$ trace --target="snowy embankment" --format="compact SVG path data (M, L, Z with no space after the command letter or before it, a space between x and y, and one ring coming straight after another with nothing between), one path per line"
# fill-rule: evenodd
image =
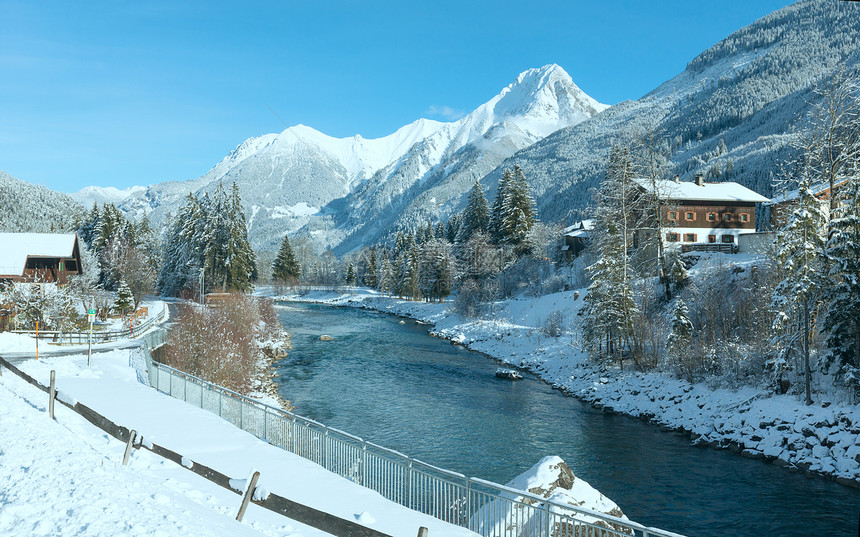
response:
M120 465L125 446L59 403L55 422L46 417L47 396L7 370L0 380L0 474L0 535L261 535L325 535L321 532L251 504L242 524L234 521L241 498L170 461L143 450L134 450L128 467ZM115 423L134 429L147 441L175 450L188 460L207 466L236 479L246 479L255 469L261 473L258 488L392 535L416 535L420 525L430 528L430 535L475 535L471 532L404 508L313 463L258 440L211 413L165 395L139 382L145 375L139 362L130 359L134 351L118 350L94 355L92 367L87 367L85 355L25 361L19 368L47 386L50 370L55 369L60 400L77 401L97 411Z
M689 432L695 442L739 451L744 456L765 459L794 471L804 471L830 477L846 485L860 488L860 409L856 406L823 403L806 407L797 397L789 395L774 396L752 387L738 390L711 389L703 384L691 384L662 373L643 373L612 368L602 371L578 345L577 316L583 297L576 298L576 290L534 298L517 298L496 303L492 312L481 319L467 319L451 312L447 304L415 302L384 296L371 290L352 289L348 292L315 291L281 297L287 300L315 302L338 306L363 307L416 319L434 325L432 333L509 364L529 370L559 389L603 409L651 421L669 429ZM550 338L543 329L554 312L559 312L563 319L564 335Z

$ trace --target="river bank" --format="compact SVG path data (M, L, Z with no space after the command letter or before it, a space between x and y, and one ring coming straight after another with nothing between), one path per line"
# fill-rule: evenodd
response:
M855 406L821 403L807 407L794 396L773 396L753 387L738 390L712 389L702 384L691 384L662 373L645 373L611 368L601 371L578 346L577 313L583 301L573 291L533 298L515 299L500 302L482 319L466 319L449 311L447 304L413 302L385 296L369 290L351 288L348 292L314 291L282 296L278 299L321 303L334 306L361 307L411 318L432 325L431 333L492 357L504 363L531 371L556 388L606 411L619 413L655 423L663 428L689 434L695 444L739 451L742 456L767 460L794 472L805 472L833 479L844 485L860 488L860 412ZM551 315L562 319L562 336L547 336L546 324Z

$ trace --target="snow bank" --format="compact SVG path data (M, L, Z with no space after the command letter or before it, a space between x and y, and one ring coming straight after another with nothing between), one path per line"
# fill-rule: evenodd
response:
M737 451L743 456L762 459L795 471L809 472L828 477L848 486L860 487L860 407L828 403L808 406L794 396L765 394L753 388L743 388L739 390L711 389L703 384L692 384L662 373L642 373L612 368L602 371L578 345L579 338L577 314L582 304L583 290L558 293L534 298L515 298L495 303L493 315L483 319L467 319L451 312L446 304L415 302L384 296L374 290L352 289L348 292L318 291L279 297L283 299L367 308L433 323L432 335L451 340L511 365L529 370L562 391L610 412L622 413L656 423L668 429L689 432L694 442ZM549 337L542 328L553 312L560 312L564 320L562 337Z

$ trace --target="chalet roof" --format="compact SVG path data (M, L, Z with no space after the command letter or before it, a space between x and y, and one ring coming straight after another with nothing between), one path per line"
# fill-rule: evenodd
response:
M68 258L73 256L76 239L76 234L15 233L0 233L0 276L19 276L23 275L27 257L59 257Z
M777 195L770 200L770 205L778 205L782 203L796 201L799 197L799 189L793 189ZM830 187L829 182L825 181L812 185L810 188L814 196L819 197L819 196L828 192ZM848 182L848 179L844 179L835 183L834 189L837 190Z
M715 183L703 182L700 186L694 182L676 182L672 180L658 180L655 185L660 193L666 195L669 199L677 201L694 201L738 202L761 203L769 202L769 199L735 182L727 182ZM635 179L635 181L647 191L652 191L651 181L644 179Z
M592 231L594 228L593 219L585 219L565 228L562 232L563 235L568 236L578 236L587 235L587 232Z

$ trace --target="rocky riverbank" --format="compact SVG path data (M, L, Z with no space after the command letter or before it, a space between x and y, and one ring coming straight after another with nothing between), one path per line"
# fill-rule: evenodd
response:
M835 480L844 485L860 488L860 409L855 405L843 405L827 402L806 406L795 396L774 396L752 386L736 390L710 388L702 384L692 384L662 373L643 373L615 368L601 369L579 348L576 315L582 302L572 291L528 299L512 299L497 304L493 313L484 319L466 319L449 311L446 305L400 300L369 291L356 290L350 293L315 292L283 298L342 306L362 307L415 319L434 325L431 333L490 356L506 364L526 369L565 393L586 401L608 412L620 413L654 423L665 429L689 434L694 444L737 451L743 456L765 460L795 472L807 472ZM564 319L563 336L547 336L546 320L558 311Z

